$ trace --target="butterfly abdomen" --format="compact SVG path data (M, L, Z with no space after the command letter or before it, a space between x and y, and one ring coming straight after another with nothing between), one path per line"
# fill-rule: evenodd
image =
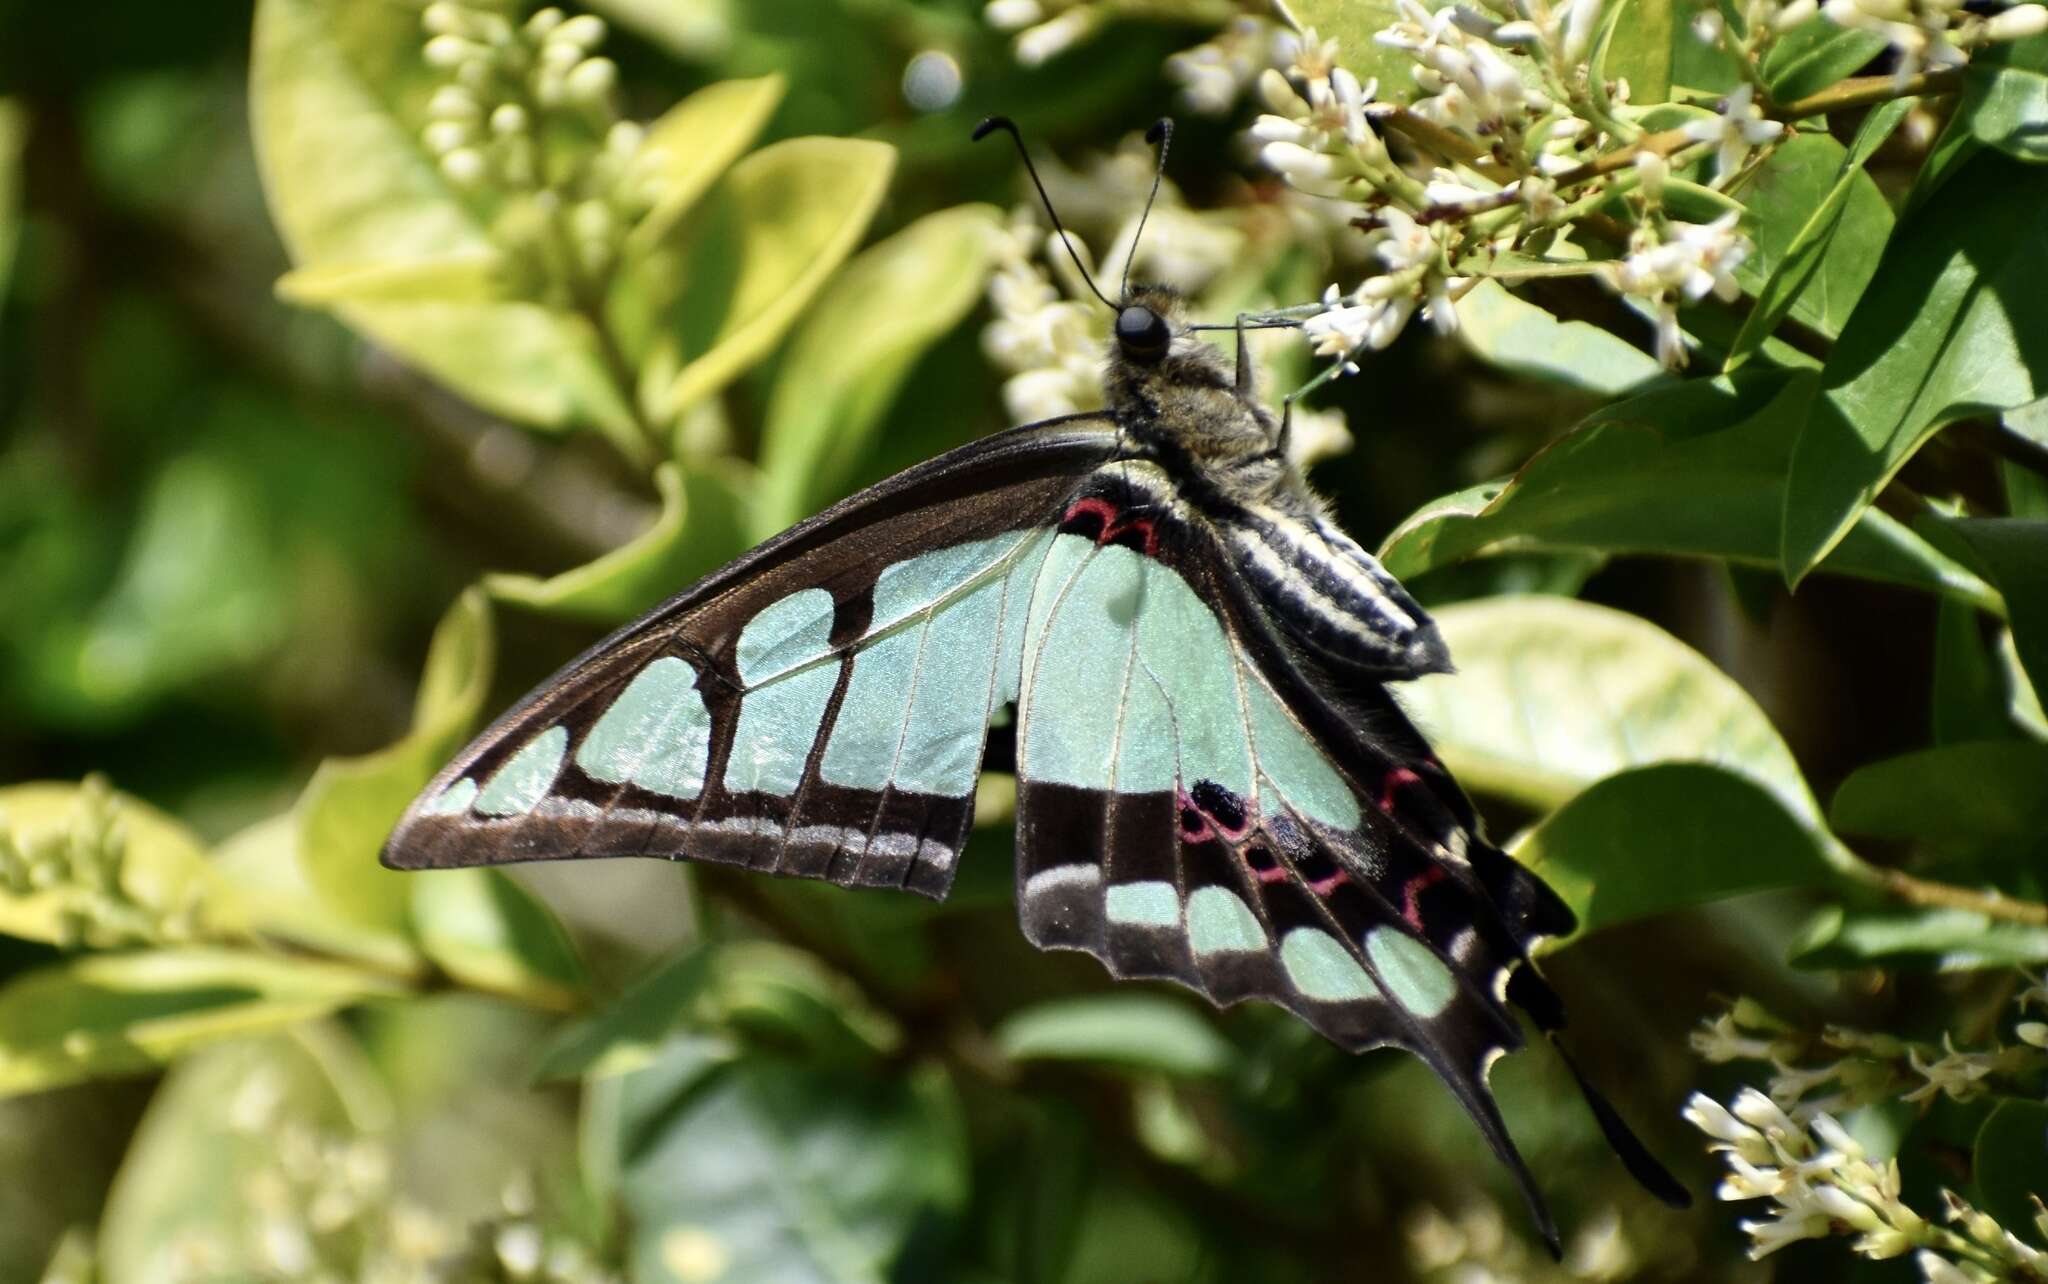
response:
M1450 656L1433 622L1403 587L1365 550L1318 514L1292 514L1272 505L1249 508L1224 524L1228 542L1248 580L1295 640L1340 673L1366 673L1382 678L1403 678L1451 670Z

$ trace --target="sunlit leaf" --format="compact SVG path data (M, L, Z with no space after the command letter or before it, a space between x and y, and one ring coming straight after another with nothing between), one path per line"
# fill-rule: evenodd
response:
M0 933L48 943L75 943L67 919L72 913L108 913L114 926L123 925L131 913L139 913L144 921L135 925L146 931L153 922L190 916L214 929L234 927L242 911L235 890L210 867L199 839L182 823L139 800L109 791L104 785L44 782L0 787L0 845L33 866L40 856L54 867L113 856L119 860L118 903L101 888L72 880L45 885L17 894L0 889Z
M411 874L413 924L422 950L446 975L472 988L519 998L546 1007L571 1008L587 982L582 964L564 931L547 907L504 872L491 869L448 869Z
M1005 1019L992 1033L997 1047L1012 1060L1084 1061L1193 1077L1221 1075L1235 1060L1235 1049L1217 1031L1212 1022L1179 1000L1148 994L1104 994L1048 1001L1025 1008Z
M713 1278L731 1284L833 1284L886 1279L914 1228L929 1218L949 1216L964 1203L967 1191L965 1140L950 1083L937 1073L875 1075L800 1068L763 1059L733 1064L699 1079L669 1099L638 1102L633 1115L643 1122L624 1137L620 1192L631 1221L630 1257L632 1278L652 1284L688 1284Z
M35 1091L83 1079L141 1073L202 1044L293 1025L370 997L402 995L406 987L384 976L342 965L209 946L82 956L19 975L0 991L0 1094Z
M2048 168L2018 165L1988 153L1971 160L1942 193L1900 227L1824 370L1825 387L1794 448L1786 490L1782 556L1787 583L1795 585L1838 543L1886 482L1938 428L1965 415L2017 406L2043 395L2034 372L2048 367L2048 355L2038 350L2048 332L2048 238L2040 237L2037 213L2048 201Z
M435 633L420 682L410 733L393 745L363 757L327 760L316 770L297 803L298 851L308 883L338 912L374 930L404 932L409 922L411 876L384 869L377 861L383 843L405 807L459 745L483 709L493 663L494 643L489 605L481 593L471 589L453 604Z
M1788 748L1745 691L1698 653L1640 617L1569 598L1527 596L1489 599L1446 607L1435 615L1458 671L1400 684L1396 694L1455 774L1471 786L1542 807L1558 806L1594 782L1631 767L1676 760L1716 764L1763 786L1790 814L1817 830L1820 813Z
M1766 889L1827 884L1838 877L1832 857L1810 820L1787 811L1782 800L1752 780L1722 768L1688 763L1670 763L1625 771L1597 782L1515 840L1510 851L1558 892L1579 916L1579 932L1552 946L1602 928L1692 905Z
M421 972L424 961L400 922L374 928L343 912L313 889L299 854L300 819L288 811L259 821L225 840L212 854L212 865L219 879L231 885L249 929L267 939L303 946L331 956L358 960L400 976Z
M652 418L666 423L731 380L776 343L860 240L885 191L896 160L892 147L855 139L800 138L766 147L737 163L704 199L707 209L688 225L699 232L685 249L680 291L664 312L672 324L652 343L641 392Z
M599 427L627 449L639 449L641 431L606 365L597 332L586 316L532 302L399 297L336 294L336 276L373 284L418 263L469 263L494 252L487 228L446 183L401 103L417 104L426 82L418 11L410 6L348 4L338 0L264 0L258 5L251 73L251 119L267 199L279 230L299 269L325 273L326 301L348 324L488 409L533 426L559 429L580 425Z
M1965 72L1964 90L1957 117L1974 138L2024 161L2048 161L2048 35L2037 35L2025 40L1990 46L1972 58Z
M1411 72L1416 63L1404 53L1378 44L1374 36L1402 19L1394 0L1294 0L1290 8L1303 26L1314 28L1320 38L1338 40L1342 64L1364 82L1378 79L1381 100L1400 103L1412 101L1418 92ZM1431 3L1424 7L1436 10L1439 6Z
M1618 80L1626 80L1631 100L1642 103L1660 102L1670 95L1674 40L1693 40L1692 32L1677 22L1677 0L1625 0L1610 7L1611 32L1600 49L1592 80L1601 85Z
M733 460L686 470L671 462L660 465L654 474L662 505L654 522L626 544L582 566L548 578L506 573L486 575L482 585L493 598L533 609L604 624L617 624L646 610L742 552L748 543L744 528L742 495L757 482Z
M785 79L778 75L755 79L724 81L708 86L676 104L649 125L639 153L639 165L645 174L659 183L660 194L652 209L637 223L626 241L628 259L647 253L665 240L710 185L750 147L785 94Z
M1980 912L1957 908L1883 908L1830 906L1818 912L1791 952L1791 960L1802 967L1820 969L1856 968L1878 964L1940 971L1967 972L1992 967L2028 966L2048 961L2048 927L1995 919Z
M1755 216L1757 255L1743 265L1744 280L1758 279L1754 303L1725 359L1729 370L1745 361L1788 314L1828 335L1838 334L1870 280L1893 225L1891 210L1863 167L1918 100L1908 98L1885 103L1867 116L1848 150L1825 134L1804 134L1778 148L1743 192Z
M1405 579L1473 557L1515 552L1563 550L1712 557L1772 568L1777 566L1784 472L1794 435L1814 397L1813 378L1761 372L1732 380L1692 380L1605 408L1533 457L1508 484L1489 483L1442 497L1407 518L1388 538L1379 555L1392 572ZM1985 583L1886 514L1867 509L1821 569L1944 593L1981 604L1994 600Z
M316 264L289 271L274 286L280 298L302 306L321 307L353 303L490 303L504 301L503 268L499 254L490 250L479 250L428 259Z
M1483 280L1456 303L1459 339L1480 358L1515 373L1609 396L1618 396L1661 378L1665 371L1652 357L1602 327L1579 321L1562 321L1543 308L1513 295L1496 281Z
M1787 104L1827 88L1861 68L1887 48L1884 35L1857 28L1846 28L1818 15L1777 36L1761 64L1762 79L1773 100Z
M1001 215L994 207L970 204L929 215L851 259L813 303L790 338L767 404L761 451L762 487L754 509L753 530L758 539L780 531L841 492L917 358L980 302Z

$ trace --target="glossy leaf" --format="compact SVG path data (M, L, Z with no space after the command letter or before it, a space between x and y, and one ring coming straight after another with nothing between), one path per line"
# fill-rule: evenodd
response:
M662 503L655 521L624 545L584 565L545 579L521 574L498 573L484 576L483 587L495 599L533 609L608 625L630 619L686 587L743 551L749 542L743 527L741 495L758 482L735 460L687 470L671 462L658 466L654 478Z
M1867 285L1894 224L1890 209L1863 166L1898 126L1917 99L1897 99L1869 112L1848 150L1824 134L1801 135L1777 149L1744 191L1757 221L1757 255L1743 267L1763 280L1726 359L1725 368L1734 369L1749 357L1788 314L1832 336L1839 333Z
M1966 72L1959 117L1975 139L2021 160L2036 162L2048 160L2048 35L2037 35L2026 40L1991 46L1972 58Z
M1515 296L1496 281L1484 279L1456 303L1459 339L1474 353L1490 363L1523 376L1559 383L1607 396L1618 396L1661 378L1665 372L1653 358L1602 327L1579 321L1561 321L1543 308Z
M1814 396L1812 377L1760 372L1731 380L1696 380L1653 391L1597 412L1575 430L1538 453L1504 486L1493 482L1445 496L1413 514L1390 534L1380 554L1388 569L1405 580L1474 557L1521 551L1567 550L1711 557L1776 568L1784 473L1793 438ZM1981 580L1887 515L1867 509L1822 569L1989 603L1993 596Z
M936 1073L878 1075L826 1072L759 1059L719 1069L670 1097L635 1103L632 1115L645 1122L625 1135L620 1191L631 1222L630 1275L647 1284L690 1284L712 1278L728 1284L835 1284L886 1279L915 1227L931 1218L948 1216L966 1201L966 1148L950 1084Z
M604 362L596 330L586 317L527 301L424 298L334 295L336 280L389 281L389 273L419 272L425 264L471 263L494 252L487 229L449 186L398 104L421 93L426 82L417 10L404 6L347 4L340 0L264 0L258 5L251 70L251 117L257 153L272 214L298 268L315 270L327 287L330 307L351 326L489 410L537 427L597 426L627 449L640 449L640 429Z
M1084 1061L1190 1077L1220 1076L1236 1059L1235 1049L1217 1031L1213 1023L1181 1001L1151 994L1106 994L1047 1001L1026 1008L1005 1019L992 1033L997 1047L1012 1060Z
M1971 1175L1976 1188L1976 1206L2016 1233L2037 1225L2040 1203L2048 1191L2048 1103L2019 1099L1999 1100L1981 1125L1973 1149Z
M412 875L412 918L422 951L449 977L474 989L511 996L546 1007L569 1008L587 983L582 964L564 931L547 907L502 870L474 868L427 871Z
M2038 693L2021 661L2012 633L2008 629L1999 636L1997 648L1998 658L2008 694L2008 708L2015 722L2037 738L2048 740L2048 717Z
M811 305L790 338L769 397L760 456L763 476L752 527L756 539L774 534L841 494L915 362L931 345L957 325L981 300L1001 213L991 206L969 205L930 214L853 258Z
M240 919L239 899L210 866L200 840L183 823L141 801L106 789L104 785L43 782L0 787L0 845L34 864L37 855L70 867L82 860L95 864L103 852L119 861L118 896L127 905L115 905L92 884L68 880L16 894L0 889L0 933L50 944L76 942L66 919L73 913L107 912L120 924L133 906L147 921L179 917L189 908L203 924L215 929L234 927Z
M326 307L353 303L491 303L505 300L504 264L495 250L476 250L433 258L312 265L291 270L278 280L274 289L281 299L301 306Z
M1492 598L1448 607L1435 615L1458 671L1401 684L1396 693L1454 773L1470 786L1545 808L1558 806L1598 780L1626 769L1670 760L1714 763L1763 785L1790 813L1818 829L1820 814L1786 745L1746 692L1699 654L1642 618L1590 603L1550 596Z
M1969 972L1992 967L2030 966L2048 961L2048 928L1996 919L1974 911L1949 908L1910 909L1829 907L1817 913L1801 940L1794 945L1790 958L1800 967L1819 969L1843 969L1871 966L1916 967L1937 971Z
M1930 518L1939 528L1959 541L1993 585L2004 595L2018 658L2030 677L2035 690L2048 689L2048 520Z
M1415 62L1405 54L1379 45L1374 38L1377 32L1401 20L1395 0L1294 0L1290 8L1303 26L1314 28L1320 37L1339 41L1341 63L1363 82L1378 79L1380 100L1399 103L1408 103L1418 95L1412 73Z
M755 79L723 81L706 87L672 107L648 126L640 151L640 163L659 184L660 195L651 209L634 227L625 244L629 259L659 247L704 193L753 143L784 96L785 78L773 75Z
M406 988L382 976L348 966L220 948L190 947L79 957L19 975L0 991L0 1095L34 1091L90 1078L142 1073L196 1046L292 1025L371 997L400 995Z
M1935 636L1933 685L1929 706L1933 737L1937 745L2009 737L2016 731L2008 706L2006 683L1980 629L1978 611L1952 599L1940 603Z
M384 868L377 862L383 843L405 807L461 743L479 715L489 689L494 644L489 606L481 593L471 589L453 604L437 629L422 674L410 732L397 743L367 756L323 761L304 790L296 806L298 853L307 881L335 911L376 931L403 932L409 921L411 877Z
M1752 780L1721 768L1689 763L1667 763L1619 772L1589 787L1515 840L1510 853L1541 875L1579 915L1579 932L1552 944L1552 949L1588 932L1693 905L1767 889L1826 885L1838 878L1833 859L1810 819L1787 811L1781 799Z
M653 342L641 389L651 418L665 423L726 384L779 340L857 244L885 193L895 160L892 147L854 139L800 138L766 147L737 164L707 197L711 232L691 238L680 293L665 311L673 326Z
M1762 78L1771 98L1780 103L1790 103L1827 88L1860 69L1888 47L1883 35L1864 30L1839 26L1827 18L1817 16L1776 37L1761 65Z
M1794 449L1786 490L1783 559L1787 583L1795 585L1836 546L1882 487L1928 437L1945 424L1966 415L2017 406L2043 395L2033 372L2048 368L2048 238L2040 237L2037 214L2048 202L2048 169L2018 165L1988 153L1970 161L1932 202L1900 228L1826 366L1823 389Z
M1835 829L1846 833L1950 845L2037 838L2048 826L2048 745L2011 738L1945 745L1869 764L1852 773L1839 788L1828 810Z
M1691 32L1679 23L1677 0L1625 0L1612 6L1612 30L1601 50L1595 73L1596 82L1627 81L1631 100L1641 103L1659 103L1670 95L1675 40L1693 40Z

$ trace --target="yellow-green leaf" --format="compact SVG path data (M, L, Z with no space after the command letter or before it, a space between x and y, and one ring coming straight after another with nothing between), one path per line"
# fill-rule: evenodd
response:
M0 844L32 862L39 851L63 863L105 852L119 860L118 889L97 889L71 880L39 887L18 895L0 889L0 933L47 943L68 942L72 915L102 912L122 922L132 913L142 916L138 926L191 913L196 920L215 930L237 926L242 914L230 889L209 865L200 839L178 820L138 800L106 789L104 785L38 782L0 788Z
M414 921L422 949L446 974L472 988L503 994L546 1007L571 1008L588 980L571 943L552 913L528 891L499 870L474 868L427 871L412 875Z
M274 286L280 298L302 306L317 307L355 303L401 303L414 302L477 303L496 302L504 298L501 257L493 250L476 250L427 259L353 262L312 265L289 271Z
M820 138L793 139L762 149L738 163L706 198L707 208L685 226L691 233L680 269L680 284L672 304L661 311L669 320L651 347L643 372L643 394L651 420L670 423L695 402L719 389L760 358L783 334L861 239L885 191L896 160L893 148L867 140Z
M786 82L779 74L755 79L722 81L706 87L671 108L649 126L636 162L644 177L659 182L660 196L629 235L625 249L629 258L644 254L661 243L715 180L750 147L783 97Z

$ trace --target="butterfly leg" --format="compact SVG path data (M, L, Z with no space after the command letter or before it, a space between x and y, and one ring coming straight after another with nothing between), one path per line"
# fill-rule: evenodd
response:
M1240 311L1236 316L1235 331L1236 344L1235 391L1238 398L1248 403L1255 398L1255 372L1248 348L1246 324L1249 314Z

